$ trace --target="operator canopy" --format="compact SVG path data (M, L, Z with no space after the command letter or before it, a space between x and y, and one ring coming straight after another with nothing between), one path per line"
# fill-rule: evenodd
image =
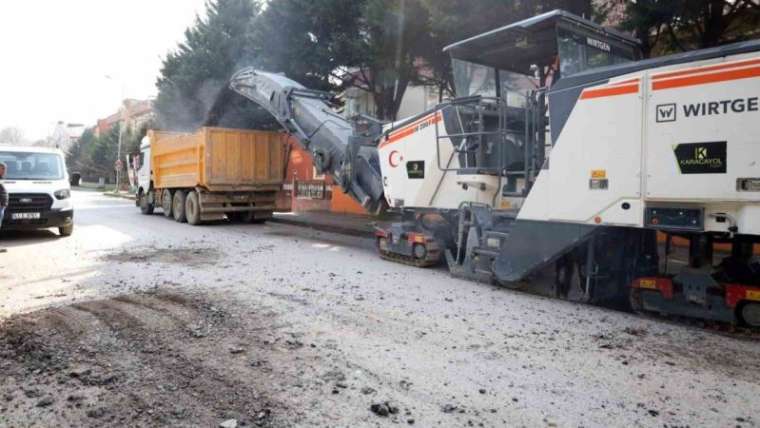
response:
M551 66L559 57L560 74L565 77L588 69L640 59L639 41L622 33L606 28L578 16L562 10L555 10L535 17L514 23L453 44L444 48L444 52L448 52L453 59L482 65L495 69L533 76L536 66Z

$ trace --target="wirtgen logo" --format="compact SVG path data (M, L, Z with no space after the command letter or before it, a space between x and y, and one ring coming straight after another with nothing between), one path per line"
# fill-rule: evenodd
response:
M700 143L678 144L674 149L679 168L682 174L719 174L726 173L727 165L726 146L726 142L708 142L706 143Z
M760 97L749 97L745 98L730 99L718 101L709 101L685 104L680 104L680 115L679 112L679 106L675 103L661 104L656 106L656 123L669 122L675 122L679 115L683 119L699 118L709 116L739 114L760 112Z
M656 122L660 123L665 122L672 122L676 121L677 117L677 106L674 102L669 104L656 105Z

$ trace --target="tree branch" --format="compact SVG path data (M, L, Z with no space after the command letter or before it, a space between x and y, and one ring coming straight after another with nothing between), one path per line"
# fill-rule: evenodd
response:
M670 37L671 42L681 51L685 51L684 47L682 45L678 39L673 27L671 23L667 23L666 28Z

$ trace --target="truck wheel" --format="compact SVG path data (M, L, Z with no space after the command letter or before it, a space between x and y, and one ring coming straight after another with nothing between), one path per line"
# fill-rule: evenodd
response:
M172 192L166 189L162 191L162 196L161 205L163 212L164 216L168 218L172 216L172 203L173 205L172 196Z
M239 212L239 221L243 223L253 223L255 220L255 215L254 211L246 211L242 212Z
M155 206L155 194L153 190L151 190L147 193L141 193L140 200L140 209L141 213L145 215L149 215L153 214Z
M186 194L183 190L178 190L174 192L172 208L172 212L174 219L178 222L183 223L187 221L185 210Z
M59 235L63 237L67 237L72 235L74 227L73 223L68 225L59 227Z
M187 195L185 203L185 215L188 223L192 225L197 225L201 224L201 214L199 198L198 193L194 191L190 191Z
M255 214L254 218L253 223L258 224L263 224L272 219L274 213L270 212L262 212L260 211Z

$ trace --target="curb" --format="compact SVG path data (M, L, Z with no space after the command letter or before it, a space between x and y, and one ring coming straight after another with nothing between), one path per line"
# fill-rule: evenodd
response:
M312 223L301 220L297 220L279 217L276 215L267 221L271 222L302 227L320 231L344 235L350 236L370 238L373 237L373 230L368 228L366 229L360 229L352 228L336 225Z

